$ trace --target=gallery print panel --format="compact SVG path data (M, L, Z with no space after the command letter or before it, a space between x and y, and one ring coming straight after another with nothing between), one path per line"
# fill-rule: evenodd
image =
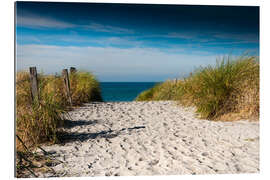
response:
M70 177L101 176L191 175L260 173L259 146L259 116L260 112L259 91L259 71L260 67L259 52L259 6L239 6L142 4L59 2L27 2L17 1L15 5L16 81L16 117L15 121L16 177Z

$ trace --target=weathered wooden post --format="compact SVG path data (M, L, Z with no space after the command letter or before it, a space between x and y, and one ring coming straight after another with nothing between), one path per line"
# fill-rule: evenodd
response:
M36 100L38 101L39 97L38 91L38 87L37 72L36 67L30 67L30 75L31 91L31 96L33 101Z
M77 71L75 67L70 67L70 74L75 73Z
M64 84L66 89L66 93L71 106L72 106L72 101L70 91L70 84L69 80L68 71L67 69L63 69L62 71L62 75L64 80Z

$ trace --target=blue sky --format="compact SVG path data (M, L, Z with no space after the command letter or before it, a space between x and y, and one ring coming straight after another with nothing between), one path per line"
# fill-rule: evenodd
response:
M223 6L144 5L85 3L70 3L16 2L16 20L17 70L27 70L31 66L37 66L38 70L47 73L61 72L62 68L76 67L80 69L93 72L100 81L163 81L167 79L184 76L197 67L215 63L217 57L228 54L239 55L246 51L255 54L259 53L259 7Z

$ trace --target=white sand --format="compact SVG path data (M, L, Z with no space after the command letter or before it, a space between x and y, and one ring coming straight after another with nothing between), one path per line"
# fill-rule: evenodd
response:
M240 121L236 122L214 122L205 120L197 119L192 108L187 109L177 106L174 102L168 101L160 101L158 102L142 102L98 103L88 104L69 113L73 121L69 121L69 127L64 130L68 132L66 136L63 144L48 146L42 146L46 151L53 152L55 157L64 162L53 167L56 172L56 176L119 176L132 175L171 175L194 174L247 173L259 173L259 122ZM41 177L47 177L52 176L52 174L40 174Z

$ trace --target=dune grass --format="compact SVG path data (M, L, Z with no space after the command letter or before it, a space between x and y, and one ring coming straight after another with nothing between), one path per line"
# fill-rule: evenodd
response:
M64 114L69 110L69 103L65 91L63 79L59 76L38 74L39 94L39 99L32 100L31 95L29 73L25 72L18 72L16 75L16 134L30 147L34 147L40 143L47 142L57 142L57 128L64 124ZM71 95L75 105L80 105L87 102L94 101L102 101L99 83L91 73L85 72L77 72L70 75ZM20 142L16 141L16 150L23 150L23 146Z
M76 105L81 105L82 103L86 103L92 101L102 101L101 92L99 83L91 73L87 72L76 72L78 73L74 73L70 74L70 82L71 90L72 102Z
M141 93L136 99L137 101L152 100L176 100L181 104L187 106L195 106L201 118L206 118L216 120L236 120L244 118L257 118L259 115L259 62L257 57L244 55L236 58L232 58L229 56L225 56L221 59L218 60L215 66L200 67L192 73L192 75L182 80L174 81L167 81Z
M175 99L177 96L178 90L180 87L180 83L175 81L164 81L166 82L156 84L154 87L142 92L142 93L137 96L136 99L138 101L144 101L161 100L177 100Z

